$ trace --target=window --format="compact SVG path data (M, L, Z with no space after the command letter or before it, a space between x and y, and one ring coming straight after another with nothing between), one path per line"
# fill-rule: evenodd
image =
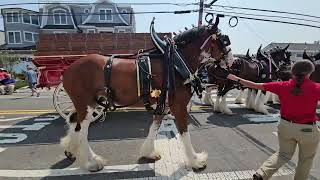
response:
M29 14L23 14L23 22L26 23L30 24L31 22L31 18Z
M87 14L89 14L89 9L84 9L84 13Z
M38 15L31 15L31 20L32 24L37 25L39 25L39 19Z
M121 29L120 30L119 28L118 33L125 33L125 30Z
M27 42L37 42L38 40L38 35L39 37L38 33L30 32L26 32L25 30L24 35L24 40Z
M27 24L39 25L39 20L38 15L23 14L23 22Z
M57 25L66 25L67 23L67 15L65 10L55 10L54 13L54 24Z
M6 13L7 21L9 23L14 23L19 22L19 13L17 12L9 12L11 13Z
M110 9L100 9L99 14L99 20L102 21L112 21L112 10Z
M21 44L21 35L20 31L9 31L8 34L8 44Z
M95 29L89 29L88 28L87 33L95 33Z
M33 42L33 37L32 33L26 32L24 32L24 35L25 41L29 42Z
M297 56L295 57L303 57L303 54L299 53L295 55Z

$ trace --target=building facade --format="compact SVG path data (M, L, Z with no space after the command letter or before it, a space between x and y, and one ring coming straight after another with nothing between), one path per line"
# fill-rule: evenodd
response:
M135 19L132 7L129 5L118 5L109 0L99 0L93 3L81 3L77 4L73 3L60 3L46 0L48 3L39 8L39 12L21 8L2 8L1 13L3 20L4 30L0 33L0 51L6 51L20 57L21 61L29 61L31 60L36 49L36 44L39 38L40 33L58 34L59 33L136 33L136 28Z
M263 47L263 51L269 51L269 50L278 46L278 47L283 48L289 44L290 44L288 51L291 52L291 56L290 59L294 61L298 60L302 60L302 56L305 49L309 56L310 55L314 55L319 52L320 52L320 41L316 41L313 43L275 43L273 42L268 45L264 48Z
M4 29L5 39L5 43L2 47L2 49L7 49L22 50L35 49L35 44L38 40L40 23L39 18L39 14L38 12L21 8L6 8L1 10L1 14L3 18Z
M41 8L40 7L41 25L40 29L41 33L109 33L133 33L136 31L135 20L133 10L130 6L122 5L120 6L113 2L109 0L99 0L94 3L88 4L84 3L78 4L71 4L55 3L46 5Z

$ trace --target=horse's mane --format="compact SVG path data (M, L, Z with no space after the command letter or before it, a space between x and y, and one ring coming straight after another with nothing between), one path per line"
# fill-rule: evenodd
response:
M176 43L180 43L182 42L186 44L189 43L195 39L199 38L205 31L207 28L208 30L208 26L202 25L204 26L196 27L195 27L191 29L185 31L180 34L176 35L173 39ZM213 30L216 32L219 30L216 28L218 30Z

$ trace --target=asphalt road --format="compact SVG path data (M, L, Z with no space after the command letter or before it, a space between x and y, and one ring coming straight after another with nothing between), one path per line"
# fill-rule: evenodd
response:
M147 135L152 115L143 111L116 112L110 113L105 121L92 123L89 133L90 144L94 151L106 158L109 169L99 173L89 174L81 172L71 173L77 165L66 158L59 144L59 139L65 135L67 128L63 119L53 112L51 93L43 93L41 98L30 97L26 94L21 94L10 97L0 97L0 179L112 179L153 177L157 175L155 171L156 163L151 160L139 158L139 149ZM196 101L189 117L189 127L193 144L197 151L206 150L209 155L207 167L203 170L195 173L204 179L210 179L209 173L225 175L221 179L231 179L224 174L230 172L237 172L246 173L256 170L277 148L277 136L276 131L278 106L268 107L272 115L265 116L237 106L230 106L235 115L231 116L213 113L210 107L200 107ZM311 174L311 179L320 179L320 149L318 151ZM297 160L296 155L285 167L288 172L294 170ZM280 175L272 179L292 179L292 172L287 175ZM54 172L56 170L65 175L54 176L46 175L45 172ZM175 140L173 131L169 131L166 135L169 139ZM130 170L118 170L124 167ZM171 177L171 179L177 179L175 175ZM178 155L173 153L172 157ZM62 172L61 169L67 169ZM234 98L233 94L230 98Z

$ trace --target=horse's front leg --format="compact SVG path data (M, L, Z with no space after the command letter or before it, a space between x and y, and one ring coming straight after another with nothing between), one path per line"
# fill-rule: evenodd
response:
M217 112L222 112L221 107L220 109L221 100L220 102L222 92L223 90L223 85L219 85L218 87L216 100L213 107L214 107L214 111Z
M171 107L170 108L174 115L176 120L175 121L176 124L180 135L180 139L182 142L184 146L185 153L187 160L188 166L198 169L203 168L206 166L208 156L206 152L198 153L196 153L191 142L190 135L188 131L187 114L187 110L186 106L188 102L188 94L181 93L177 93L175 97Z
M150 126L149 133L140 150L140 156L143 157L144 157L157 160L161 158L160 153L156 150L155 149L155 143L154 143L156 138L157 132L161 124L163 116L154 116L152 125Z

